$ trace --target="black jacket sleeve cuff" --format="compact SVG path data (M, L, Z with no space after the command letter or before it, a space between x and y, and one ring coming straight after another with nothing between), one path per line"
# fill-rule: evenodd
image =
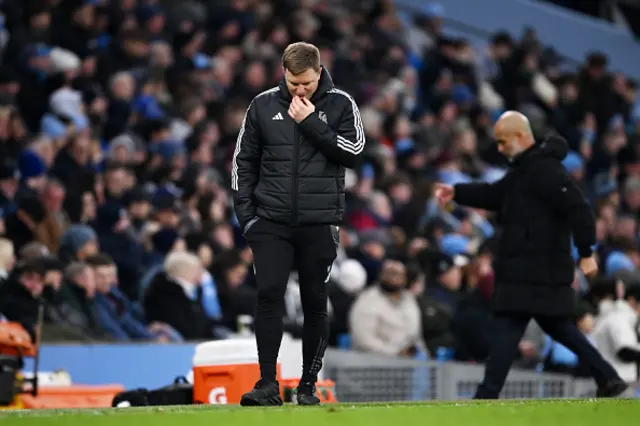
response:
M326 128L327 124L320 120L317 114L313 112L304 119L299 124L301 130L306 136L315 140L315 141L319 141L323 139L322 136Z
M593 252L592 248L589 246L579 246L581 247L577 247L580 258L587 258L591 256L592 256Z

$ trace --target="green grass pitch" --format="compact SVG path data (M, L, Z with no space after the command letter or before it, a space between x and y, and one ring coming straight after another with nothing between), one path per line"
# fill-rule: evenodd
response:
M63 410L0 411L0 425L5 426L150 426L203 425L245 426L254 425L303 426L328 425L332 426L411 425L456 426L611 426L640 424L640 400L587 400L502 400L493 402L469 401L421 403L359 404L335 404L318 407L299 407L291 405L275 408L242 408L238 406L201 406Z

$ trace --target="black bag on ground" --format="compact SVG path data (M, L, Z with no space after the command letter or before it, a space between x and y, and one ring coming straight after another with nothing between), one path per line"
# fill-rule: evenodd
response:
M189 405L193 404L193 385L189 383L184 376L180 376L175 379L173 384L151 391L143 388L122 392L116 395L112 403L112 407L147 406L182 405Z
M193 404L193 385L189 383L184 376L179 376L174 381L174 383L165 387L155 390L149 392L148 397L149 405L155 406L160 405L189 405Z
M148 390L143 388L139 388L134 390L126 391L120 393L115 396L112 402L112 407L128 407L132 406L136 407L141 406L147 406L149 405L147 397L148 395Z

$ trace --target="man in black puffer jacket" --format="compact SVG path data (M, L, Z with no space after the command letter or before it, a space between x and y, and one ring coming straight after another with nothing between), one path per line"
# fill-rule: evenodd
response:
M284 78L279 86L264 92L254 98L248 109L237 140L231 176L237 219L253 252L258 294L255 327L261 372L261 379L253 390L242 397L241 405L282 405L276 375L276 362L283 331L284 297L290 271L294 268L298 271L305 319L303 334L303 372L297 394L299 405L314 405L320 402L314 390L328 338L327 303L327 285L338 242L338 224L343 220L345 167L353 168L365 145L363 126L358 109L352 97L335 87L327 70L320 65L320 54L315 46L305 43L295 43L287 47L283 55Z
M598 267L591 248L595 243L595 220L586 199L564 170L561 162L568 150L565 139L554 136L548 137L539 144L535 143L528 119L518 112L506 112L495 125L495 134L499 151L511 160L511 170L501 180L492 184L475 183L452 186L436 184L436 195L442 204L453 200L460 204L497 212L502 227L495 268L495 286L493 298L495 325L484 379L475 396L478 400L498 398L517 351L518 344L530 320L534 318L547 334L570 349L582 360L590 366L599 388L598 395L608 397L620 395L627 388L615 371L577 329L570 319L574 311L575 297L571 284L574 278L574 263L571 253L571 236L581 257L580 266L585 275L596 274Z

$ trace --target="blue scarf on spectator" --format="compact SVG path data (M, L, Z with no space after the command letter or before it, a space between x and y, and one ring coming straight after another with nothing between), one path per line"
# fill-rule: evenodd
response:
M215 281L212 276L208 271L205 271L201 282L202 296L202 304L207 316L213 319L222 319L222 311L219 300Z

